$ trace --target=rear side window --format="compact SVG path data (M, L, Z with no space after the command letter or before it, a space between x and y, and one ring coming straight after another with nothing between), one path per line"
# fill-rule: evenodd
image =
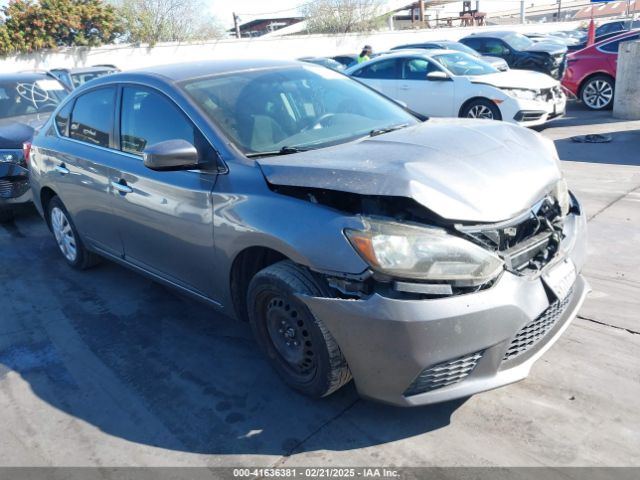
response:
M122 97L121 122L121 130L120 134L121 150L133 154L141 155L145 148L152 145L163 141L180 139L185 140L198 148L202 142L201 137L190 120L179 110L175 104L160 93L141 87L124 87Z
M69 136L74 139L94 145L105 147L109 147L111 134L113 130L113 114L115 99L115 88L104 88L92 91L77 98L71 115L71 119L69 131Z
M481 39L475 38L466 38L468 39L463 39L461 42L471 48L477 51L482 52L483 52L483 47Z
M617 40L610 42L601 46L599 50L610 53L618 53L620 43L623 42L636 40L640 38L640 34L638 35L633 35Z
M55 118L55 123L59 134L66 137L69 136L68 126L71 112L73 105L73 101L70 101L59 111Z
M353 75L359 78L378 79L394 79L398 78L396 65L397 65L396 59L389 59L376 62L363 68Z

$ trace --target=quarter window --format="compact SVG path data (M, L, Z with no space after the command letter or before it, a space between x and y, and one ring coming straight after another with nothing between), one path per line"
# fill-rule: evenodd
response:
M105 147L109 147L110 143L110 137L113 130L113 114L115 99L115 88L103 88L101 89L92 91L77 98L71 116L69 136L74 139L94 145Z
M189 119L168 99L161 94L148 89L135 87L123 87L121 118L120 146L122 151L134 154L141 155L145 148L154 144L165 141L181 139L187 141L198 148L203 140Z

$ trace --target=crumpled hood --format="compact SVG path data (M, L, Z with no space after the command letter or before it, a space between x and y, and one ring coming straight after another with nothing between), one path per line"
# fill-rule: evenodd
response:
M306 187L348 192L365 195L394 196L411 198L445 219L468 222L496 222L510 219L532 206L549 191L561 177L555 152L534 132L517 126L495 121L456 119L432 119L422 124L357 142L290 155L262 158L257 160L268 182L274 185Z
M539 42L535 42L525 50L531 52L541 52L548 53L552 54L563 53L567 51L567 46L556 43L550 42L541 41Z
M490 84L499 88L524 88L529 89L534 88L538 88L542 89L551 88L558 85L559 81L543 73L526 70L511 69L507 71L483 75L471 76L469 78L471 82L476 83Z
M34 134L46 121L51 113L45 114L36 114L5 118L0 120L0 149L22 149L23 143L31 140Z

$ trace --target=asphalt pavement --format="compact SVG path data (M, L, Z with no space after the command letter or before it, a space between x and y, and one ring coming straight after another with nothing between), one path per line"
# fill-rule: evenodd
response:
M589 216L589 257L584 273L594 289L579 316L562 337L534 367L527 380L464 400L415 409L400 409L359 399L352 384L324 400L311 400L294 393L281 383L256 348L247 325L236 323L141 276L109 262L86 272L71 271L64 263L48 230L33 210L25 211L15 222L0 229L0 466L320 466L640 466L640 254L640 122L616 121L609 112L593 114L573 105L568 116L539 131L556 141L571 188L581 200ZM569 137L590 133L612 133L611 144L576 144Z

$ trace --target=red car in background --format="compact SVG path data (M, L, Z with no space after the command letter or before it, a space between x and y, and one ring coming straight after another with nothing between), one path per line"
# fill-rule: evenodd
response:
M613 107L619 43L640 39L640 30L630 30L568 55L566 68L561 84L572 93L588 107L593 110L601 110Z

